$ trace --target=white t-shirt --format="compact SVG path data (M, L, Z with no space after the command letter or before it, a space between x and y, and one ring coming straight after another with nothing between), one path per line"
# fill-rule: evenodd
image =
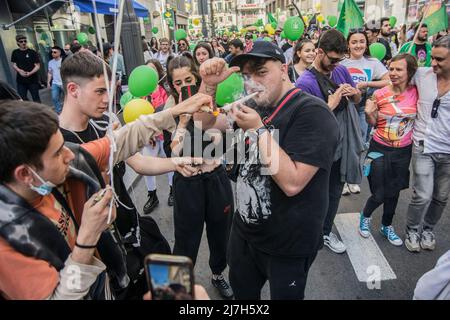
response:
M62 59L61 58L57 60L53 59L49 61L48 66L48 70L50 74L51 72L52 78L52 83L57 85L62 86L62 81L60 73Z
M384 65L378 60L374 58L369 58L363 57L359 60L347 59L339 63L347 68L355 84L362 82L365 82L377 80L381 80L382 78L388 71Z
M438 96L437 81L437 77L432 68L426 67L419 67L411 83L416 85L419 96L417 117L414 125L413 138L415 145L418 146L420 141L424 141L424 153L441 153L450 154L450 92L447 92L444 96L440 98L440 104L437 118L431 118L431 114L433 103Z

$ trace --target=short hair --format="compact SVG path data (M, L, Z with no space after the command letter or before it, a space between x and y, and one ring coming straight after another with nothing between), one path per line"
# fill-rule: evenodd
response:
M410 54L406 53L402 53L395 56L391 59L390 63L398 61L405 60L407 64L408 82L410 82L414 76L418 68L418 65L416 57L415 57Z
M16 42L22 39L26 39L26 36L22 34L18 34L17 36L16 34Z
M20 95L16 92L16 90L7 83L1 80L0 81L0 100L21 100L21 99Z
M390 20L390 18L386 17L382 17L380 20L380 27L382 27L384 22L387 21L389 22Z
M58 116L50 107L33 102L14 100L7 100L0 103L0 183L7 183L13 181L13 173L16 168L23 164L33 165L38 169L42 169L42 162L41 158L47 147L51 138L59 130Z
M161 38L159 42L160 42L160 45L162 42L166 42L170 44L170 42L168 38Z
M440 38L433 43L433 47L436 48L445 48L449 50L450 50L450 35L447 35Z
M236 48L238 48L243 51L244 50L244 46L243 42L239 39L234 39L230 42L230 46L232 46Z
M196 79L196 83L198 84L201 82L201 78L198 72L197 67L193 59L183 55L175 57L168 62L167 71L167 82L171 90L170 94L174 97L177 102L179 97L179 96L173 84L173 74L174 70L182 68L187 67L192 74L193 74Z
M428 28L428 25L426 23L422 23L422 25L419 24L421 23L417 23L414 28L415 33L417 33L418 29L419 31L419 25L421 30L422 27L423 28Z
M105 65L107 72L109 80L112 75L110 67L99 57L88 51L85 52L79 52L68 57L64 61L61 66L60 70L64 93L68 94L67 93L67 84L72 81L74 82L86 80L91 80L95 78L98 78L104 75L103 66Z
M300 57L298 57L297 52L302 51L305 45L309 43L313 44L313 42L312 41L308 39L305 39L297 42L293 52L293 64L297 64L300 60Z
M196 53L200 48L204 48L208 52L209 58L210 59L214 57L214 55L212 47L209 43L205 42L199 42L196 46L194 50L193 55L194 60L198 67L200 64L196 57Z
M346 54L348 49L346 39L342 33L335 29L330 29L321 34L318 43L318 48L319 48L326 52L335 52L338 54Z

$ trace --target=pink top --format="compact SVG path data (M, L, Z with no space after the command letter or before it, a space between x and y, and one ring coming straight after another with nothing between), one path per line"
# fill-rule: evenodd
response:
M403 93L397 96L396 97L389 86L376 91L374 94L378 108L378 114L377 127L373 137L374 140L379 143L386 146L398 148L405 147L412 143L413 126L417 113L418 92L415 86L411 86Z
M155 107L155 113L157 109L162 108L163 108L168 98L168 96L166 92L162 86L158 85L156 90L150 95L150 100L151 104ZM156 137L162 141L164 139L162 134Z

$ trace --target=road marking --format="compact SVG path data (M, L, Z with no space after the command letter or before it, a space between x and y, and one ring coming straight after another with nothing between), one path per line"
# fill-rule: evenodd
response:
M361 282L365 282L370 281L370 271L375 266L379 268L380 272L380 281L398 279L373 237L365 238L361 237L359 233L359 222L360 214L358 213L337 214L334 222L344 243L347 247L347 252L358 279Z

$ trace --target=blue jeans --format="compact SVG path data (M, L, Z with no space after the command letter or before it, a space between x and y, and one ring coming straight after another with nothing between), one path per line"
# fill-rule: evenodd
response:
M61 85L58 85L53 83L51 89L52 100L55 110L57 114L60 114L62 110L62 101L61 103L62 97L63 89Z
M407 228L419 231L421 227L432 230L439 221L446 206L450 193L450 154L445 154L435 153L427 154L423 153L424 146L414 146L412 156L413 184L413 195L407 213Z

